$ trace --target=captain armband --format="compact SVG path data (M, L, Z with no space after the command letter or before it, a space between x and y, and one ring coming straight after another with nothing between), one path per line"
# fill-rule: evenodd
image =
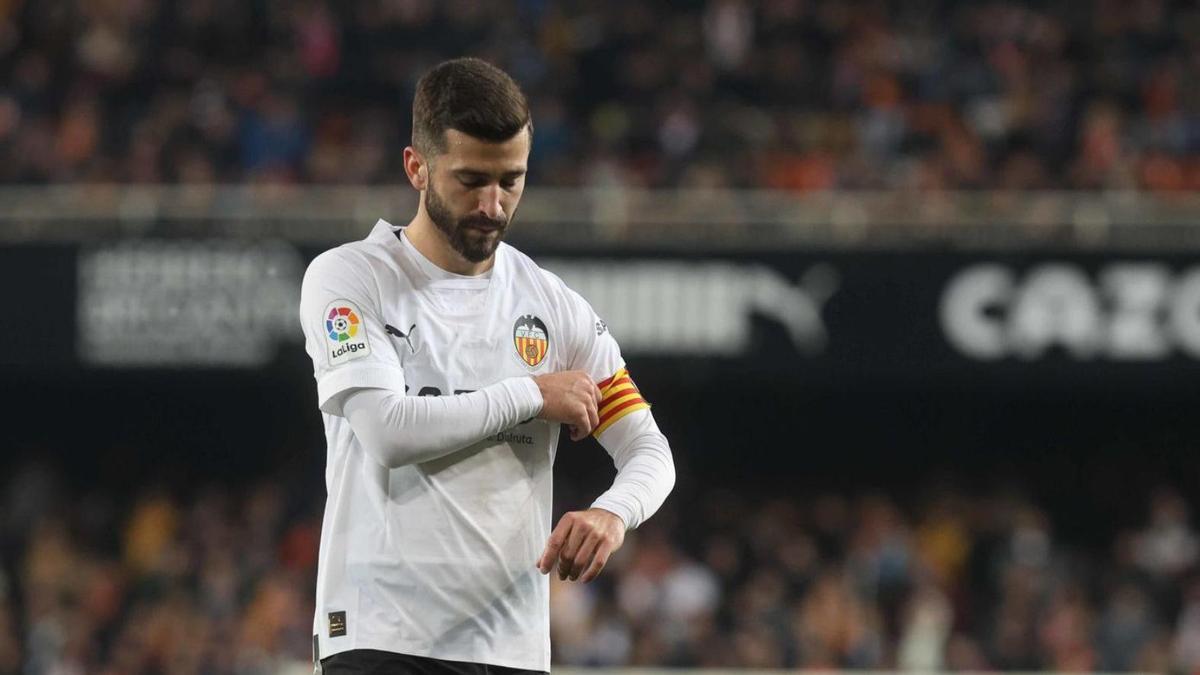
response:
M649 409L650 405L644 399L625 368L621 368L615 374L597 384L601 392L602 399L599 405L599 422L592 434L597 437L613 424L625 416L638 410Z

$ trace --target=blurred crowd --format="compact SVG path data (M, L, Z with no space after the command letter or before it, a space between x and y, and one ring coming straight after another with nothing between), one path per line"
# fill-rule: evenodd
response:
M537 186L762 187L790 190L865 189L935 190L944 188L1200 190L1200 88L1200 7L1189 0L1089 0L1082 1L840 0L596 0L476 2L469 0L3 0L0 8L0 181L33 183L70 181L402 183L401 151L409 139L411 94L418 74L444 57L478 55L511 71L530 95L536 130L531 170Z
M699 520L692 524L662 522L637 533L606 577L592 587L557 582L551 610L557 656L562 663L594 665L626 664L704 667L985 671L1000 670L1200 672L1200 540L1189 519L1189 506L1178 494L1165 488L1152 497L1146 522L1138 529L1115 533L1110 551L1090 551L1066 544L1055 532L1050 516L1030 499L1006 491L981 497L948 488L904 509L887 495L802 495L763 501L732 493L704 494L701 504L676 506Z
M1015 492L975 494L944 487L908 505L882 494L802 494L765 498L720 489L673 497L668 509L631 535L600 578L589 585L552 580L552 628L555 662L562 665L629 665L947 670L1011 670L1200 672L1200 542L1185 499L1165 487L1150 495L1146 514L1129 530L1114 529L1109 550L1087 550L1058 535L1051 517L1032 500ZM12 475L1 493L0 674L308 674L320 501L285 489L293 481L270 480L243 487L197 488L186 498L155 487L127 495L69 493L51 472L33 465Z
M182 500L157 487L132 495L97 493L71 495L52 472L36 465L13 474L0 498L0 533L4 565L0 572L0 674L45 675L290 675L310 675L314 585L320 528L320 501L298 502L276 481L242 489L213 486Z

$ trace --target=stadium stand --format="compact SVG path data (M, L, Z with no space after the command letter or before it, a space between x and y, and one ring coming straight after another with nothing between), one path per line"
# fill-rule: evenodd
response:
M1168 192L1200 190L1200 100L1188 83L1200 80L1200 12L1193 3L1163 0L1070 2L846 2L797 0L682 2L436 2L432 0L280 3L227 0L168 0L161 2L7 2L0 10L0 181L399 183L415 74L443 57L466 53L486 57L514 73L531 95L537 131L533 160L536 184L775 188L804 191L831 189L1143 189Z
M913 503L900 503L883 493L827 493L750 498L745 492L709 489L670 506L662 521L635 532L600 579L589 586L553 581L552 616L556 663L564 665L851 669L1195 672L1200 665L1200 586L1195 578L1200 539L1182 497L1166 487L1154 493L1137 526L1115 532L1107 552L1065 544L1045 509L1016 490L972 495L950 484ZM0 588L0 673L224 673L305 672L311 639L311 588L321 518L312 499L284 487L293 481L275 478L240 487L218 484L197 487L185 497L158 487L126 495L73 492L56 473L35 461L13 473L0 494L5 551L17 553Z

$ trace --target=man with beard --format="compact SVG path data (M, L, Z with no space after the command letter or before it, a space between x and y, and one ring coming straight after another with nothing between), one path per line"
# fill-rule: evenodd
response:
M526 98L508 75L477 58L440 63L419 81L413 107L413 145L403 151L407 177L421 196L416 215L404 228L380 220L366 239L328 250L312 262L303 281L300 312L326 433L328 494L321 536L314 625L314 660L326 673L445 673L546 672L550 669L548 574L556 568L559 579L588 582L596 577L629 530L656 512L675 482L671 451L625 367L616 342L585 300L503 240L522 195L533 130ZM617 473L612 485L587 508L565 514L551 532L551 477L561 423L568 426L573 441L592 433L613 458Z

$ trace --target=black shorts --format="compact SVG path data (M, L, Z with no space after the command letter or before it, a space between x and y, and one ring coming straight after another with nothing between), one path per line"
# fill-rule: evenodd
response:
M531 675L535 674L546 675L545 671L528 670L477 663L446 660L366 649L344 651L321 660L322 675Z

